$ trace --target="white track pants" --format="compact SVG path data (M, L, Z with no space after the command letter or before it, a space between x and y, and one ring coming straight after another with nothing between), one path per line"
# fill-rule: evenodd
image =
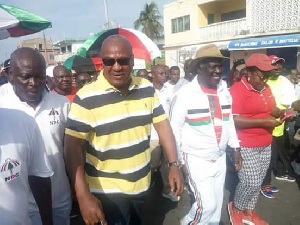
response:
M182 222L183 225L192 225L196 224L209 225L219 225L221 214L222 205L223 199L223 189L225 180L226 168L226 154L223 154L219 159L214 162L204 160L199 157L189 154L184 154L183 156L188 171L189 177L189 181L191 189L193 190L194 196L196 200L189 212L183 219Z

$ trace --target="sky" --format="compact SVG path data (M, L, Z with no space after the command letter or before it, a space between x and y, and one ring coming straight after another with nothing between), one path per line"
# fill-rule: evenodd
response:
M52 41L58 41L67 38L87 38L92 33L97 33L105 23L104 4L104 0L1 0L1 4L12 5L43 17L52 23L52 27L45 30L46 39L52 39ZM114 20L123 27L128 28L133 28L133 23L139 16L140 12L144 7L145 3L149 3L152 1L140 0L107 0L109 20ZM0 40L0 63L9 58L11 53L16 49L17 43L23 40L40 37L44 34L40 31L39 33L17 38L9 38L4 40ZM174 1L176 0L154 0L158 5L160 13L163 17L163 5ZM161 22L163 25L163 20Z

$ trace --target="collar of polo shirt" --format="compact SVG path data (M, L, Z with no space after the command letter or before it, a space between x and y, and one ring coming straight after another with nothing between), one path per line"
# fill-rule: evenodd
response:
M120 91L114 87L114 86L110 84L104 76L103 73L103 71L101 71L98 79L99 81L99 82L104 89L104 90L108 91L114 89L112 90ZM134 77L136 76L131 75L131 83L129 87L129 90L132 90L133 87L138 86L140 82L140 78Z

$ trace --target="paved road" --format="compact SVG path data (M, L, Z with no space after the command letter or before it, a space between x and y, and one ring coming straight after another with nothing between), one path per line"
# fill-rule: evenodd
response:
M276 195L276 199L267 199L260 195L257 206L257 210L258 214L272 225L300 225L300 193L299 189L300 183L300 177L298 177L298 183L291 183L280 181L273 179L273 184L277 186L280 190ZM158 178L151 189L144 213L144 220L143 225L178 225L181 218L189 211L190 205L190 201L187 192L184 192L180 201L178 204L165 199L160 196L161 188L162 188L160 179ZM235 177L229 173L225 190L224 200L222 212L221 223L223 225L228 225L230 224L227 211L227 205L230 197L230 191L234 185ZM81 225L80 219L71 220L71 225Z

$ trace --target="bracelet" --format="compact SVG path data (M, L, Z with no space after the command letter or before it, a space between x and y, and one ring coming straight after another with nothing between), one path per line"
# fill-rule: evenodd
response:
M169 162L168 165L168 167L174 166L178 166L176 167L181 168L181 163L178 161L172 161L174 162Z

